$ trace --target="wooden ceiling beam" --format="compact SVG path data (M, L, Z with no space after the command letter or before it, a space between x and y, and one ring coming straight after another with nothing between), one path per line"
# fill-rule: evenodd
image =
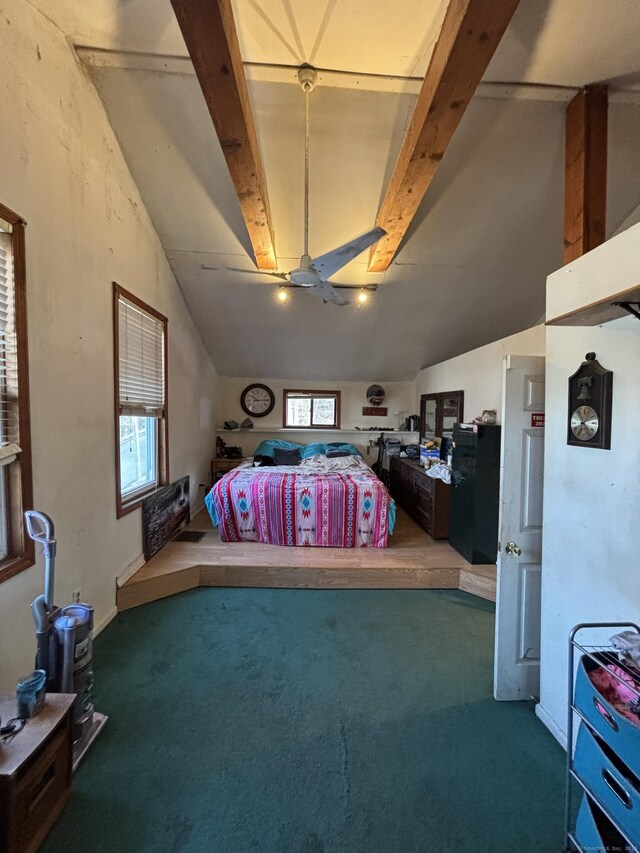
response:
M606 235L607 142L608 112L608 95L606 86L596 85L582 89L568 105L566 112L564 238L564 264L569 263L604 242Z
M383 272L388 268L413 218L455 131L518 5L519 0L450 0L438 38L391 178L375 222L387 231L387 236L378 241L370 251L369 272Z
M257 267L262 270L276 270L275 247L266 184L230 0L171 0L181 30L208 108L234 184L253 250Z

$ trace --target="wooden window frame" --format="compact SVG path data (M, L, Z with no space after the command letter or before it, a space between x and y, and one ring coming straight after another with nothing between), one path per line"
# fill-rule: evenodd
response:
M33 488L31 442L30 405L26 281L25 232L26 221L0 203L0 217L12 225L11 250L12 254L16 337L16 354L18 385L17 408L21 451L18 458L7 466L7 484L6 505L8 509L7 526L9 555L0 563L0 583L18 574L35 563L35 543L26 535L23 521L24 511L33 508Z
M318 390L296 389L283 389L283 428L293 430L307 430L311 431L340 429L341 401L341 392L338 390ZM316 398L328 397L335 398L336 403L335 412L335 423L332 425L317 425L313 424L313 402L312 404L311 415L312 423L308 426L296 426L287 424L287 401L289 395L298 395L311 398L318 397Z
M118 519L139 508L147 497L155 492L160 486L169 482L168 414L169 410L168 397L168 318L117 283L113 281L114 364L114 407L116 494L116 515ZM162 323L164 330L164 390L165 394L164 417L157 419L157 460L158 482L142 493L138 493L130 500L123 499L121 490L120 447L120 409L119 386L119 302L121 296Z

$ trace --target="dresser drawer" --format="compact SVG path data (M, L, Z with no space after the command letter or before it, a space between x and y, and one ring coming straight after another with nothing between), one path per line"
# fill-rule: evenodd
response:
M589 677L589 672L597 668L598 664L588 657L583 656L578 663L575 687L574 705L595 730L637 777L640 777L640 724L635 723L616 710L600 693Z
M580 723L574 758L574 771L589 790L597 799L635 845L640 843L640 782L631 771L615 754L600 737L592 732L585 723Z
M417 481L416 485L416 489L420 499L422 501L430 506L433 506L435 495L435 490L433 486L429 486L429 482L434 483L433 479L423 475L422 480Z

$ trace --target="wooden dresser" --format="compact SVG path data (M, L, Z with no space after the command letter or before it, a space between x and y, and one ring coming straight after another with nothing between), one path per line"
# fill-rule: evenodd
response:
M390 489L392 496L399 506L403 509L428 533L435 539L448 538L450 513L451 487L440 480L426 476L424 469L417 460L392 456L390 460L391 480Z
M70 694L47 694L43 710L27 722L24 729L9 742L0 745L0 852L5 853L34 853L61 812L70 795L72 774L72 708L75 696ZM12 696L0 697L0 715L4 724L16 714L16 697Z

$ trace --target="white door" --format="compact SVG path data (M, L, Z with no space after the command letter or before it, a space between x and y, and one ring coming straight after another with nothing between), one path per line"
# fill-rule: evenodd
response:
M539 695L540 650L542 519L544 440L545 358L536 356L505 356L503 367L503 383L499 530L498 537L496 622L494 669L494 697L499 700L528 699Z

